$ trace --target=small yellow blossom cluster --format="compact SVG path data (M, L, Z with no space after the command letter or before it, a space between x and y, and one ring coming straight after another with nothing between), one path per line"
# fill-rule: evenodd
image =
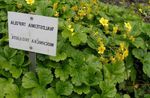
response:
M108 22L110 22L106 19L102 17L99 21L104 27L108 27Z
M103 54L106 48L105 47L103 43L100 43L99 47L98 48L98 52L99 54Z
M127 57L129 52L127 47L124 42L121 42L119 46L120 47L114 50L115 55L113 54L112 54L108 56L108 54L105 58L105 55L101 55L100 60L102 63L109 63L107 62L115 63L117 61L122 61ZM101 54L103 54L106 48L105 47L103 44L101 44L98 49L98 53Z
M96 4L97 2L97 0L91 0L92 3Z
M78 15L81 17L86 16L86 10L82 9L81 9L78 11Z
M120 43L120 46L118 50L117 51L115 58L117 58L117 59L122 61L123 60L128 56L128 48L126 47L124 42Z
M35 0L25 0L27 4L32 5L34 4Z
M107 57L106 59L103 55L102 57L101 55L100 60L103 64L107 64L109 61Z
M58 17L59 16L59 12L57 11L55 11L54 16Z
M118 26L114 26L113 29L113 34L116 34L118 31Z
M73 29L72 25L68 25L68 29L71 33L71 36L74 36L75 32L74 34L74 27Z
M76 21L80 19L82 19L86 16L90 14L92 10L91 8L91 4L89 4L85 2L81 2L80 5L80 6L75 5L71 7L72 10L76 12L76 14L74 18Z
M134 40L135 42L135 38L131 35L130 34L132 27L130 23L129 22L125 22L124 24L127 32L125 36L126 38L126 35L129 39L130 40L133 42Z
M17 3L16 5L18 9L21 9L23 5L21 3Z
M57 17L59 16L59 12L57 10L58 6L58 2L57 2L53 4L53 9L55 12L54 11L54 16Z
M58 2L57 2L53 4L53 10L56 10L58 7Z
M140 9L138 9L140 13L143 13L143 11L140 7Z
M129 41L130 39L133 43L135 40L135 38L131 35L130 37L129 35Z
M64 13L67 9L67 6L65 4L62 8L62 9Z
M86 3L82 3L84 4L81 4L81 8L79 9L77 14L81 17L83 17L89 14L90 14L90 13L92 10L90 5Z
M70 8L74 11L78 11L78 7L79 6L75 5Z
M127 31L128 34L130 32L132 28L130 23L129 22L125 22L124 24Z
M100 24L104 27L106 35L107 33L108 35L109 29L108 31L109 24L109 20L102 17L102 18L99 19Z
M118 46L117 48L113 47L114 48L110 47L110 51L111 49L112 51L113 52L106 55L108 56L104 55L104 53L106 49L106 48L102 42L103 42L101 39L97 42L101 44L99 45L98 49L98 53L101 54L100 61L103 63L109 63L107 62L115 63L117 61L122 61L128 56L129 52L127 45L126 46L125 42L121 42L118 49ZM130 23L129 22L125 22L124 25L126 33L125 34L128 38L129 40L134 41L135 39L130 33L132 29L132 27ZM109 20L105 18L104 19L103 17L99 19L100 24L104 27L105 31L106 34L106 31L109 31L108 26L109 28ZM114 36L119 31L119 27L120 26L117 25L113 26L112 31L113 32L109 35L113 35ZM98 35L96 31L93 35L95 36ZM109 34L108 32L107 34ZM109 47L108 48L109 50Z

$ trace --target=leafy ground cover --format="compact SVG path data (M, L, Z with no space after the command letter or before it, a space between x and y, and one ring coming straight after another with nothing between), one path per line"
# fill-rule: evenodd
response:
M150 25L147 20L144 23L143 15L149 15L149 7L145 7L145 8L136 12L133 8L129 8L121 6L110 5L96 0L37 0L34 2L29 2L29 0L0 0L0 89L0 98L150 98ZM8 46L8 38L7 15L7 11L13 11L27 13L32 13L34 14L52 17L59 17L59 23L58 42L57 51L57 56L55 57L39 54L37 54L37 67L34 72L29 70L30 62L27 52L10 48Z

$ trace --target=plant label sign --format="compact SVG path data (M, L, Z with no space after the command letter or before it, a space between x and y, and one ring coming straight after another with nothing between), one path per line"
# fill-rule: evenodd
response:
M55 56L56 56L57 39L58 25L58 18L47 17L43 16L29 14L14 12L8 12L8 23L9 41L9 46L12 48L14 48L29 51L44 54Z

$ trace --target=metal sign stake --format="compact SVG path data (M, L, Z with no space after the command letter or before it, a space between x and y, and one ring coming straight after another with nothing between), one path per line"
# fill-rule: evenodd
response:
M35 72L36 68L36 53L32 52L29 52L29 60L31 61L31 65L29 66L29 70Z

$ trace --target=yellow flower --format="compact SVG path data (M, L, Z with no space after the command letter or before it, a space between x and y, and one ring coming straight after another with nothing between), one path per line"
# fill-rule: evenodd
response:
M22 8L22 4L21 3L17 3L17 7L18 9Z
M133 43L135 40L136 39L132 36L130 36L129 38Z
M125 28L126 28L128 32L130 32L132 28L130 23L128 22L123 23L125 24Z
M73 18L77 21L79 20L79 17L77 15Z
M67 6L63 6L62 8L64 12L67 10Z
M101 44L99 48L98 46L98 52L99 54L103 54L106 48L105 48L104 44Z
M54 16L58 17L59 16L59 12L56 11L54 15Z
M123 59L124 61L124 56L122 54L118 53L117 52L116 57L117 59L122 61Z
M92 3L96 4L97 2L97 0L91 0L92 2Z
M75 11L79 10L78 9L78 6L76 5L74 6L72 6L71 9Z
M117 33L118 29L118 27L116 26L114 27L113 28L113 33Z
M116 62L116 61L115 57L111 56L110 59L112 63Z
M100 61L104 64L108 63L110 61L108 59L101 56L100 59Z
M99 21L104 27L108 27L108 20L102 17Z
M125 43L123 41L121 44L120 42L120 47L121 51L123 51L125 47Z
M126 57L128 56L128 49L127 49L123 52L123 56Z
M35 1L36 0L25 0L27 4L32 5Z
M72 28L72 25L68 25L68 30L72 32L74 31L74 28Z
M75 30L72 28L68 29L72 32Z
M68 25L69 30L71 27L72 29L72 25Z
M54 10L57 9L58 5L58 2L53 4L53 8Z
M142 13L143 12L142 9L139 9L139 12Z
M94 36L98 35L98 31L96 32L94 32Z
M76 34L73 32L72 31L71 36L74 36Z
M78 15L82 17L86 15L86 12L82 9L78 11Z

